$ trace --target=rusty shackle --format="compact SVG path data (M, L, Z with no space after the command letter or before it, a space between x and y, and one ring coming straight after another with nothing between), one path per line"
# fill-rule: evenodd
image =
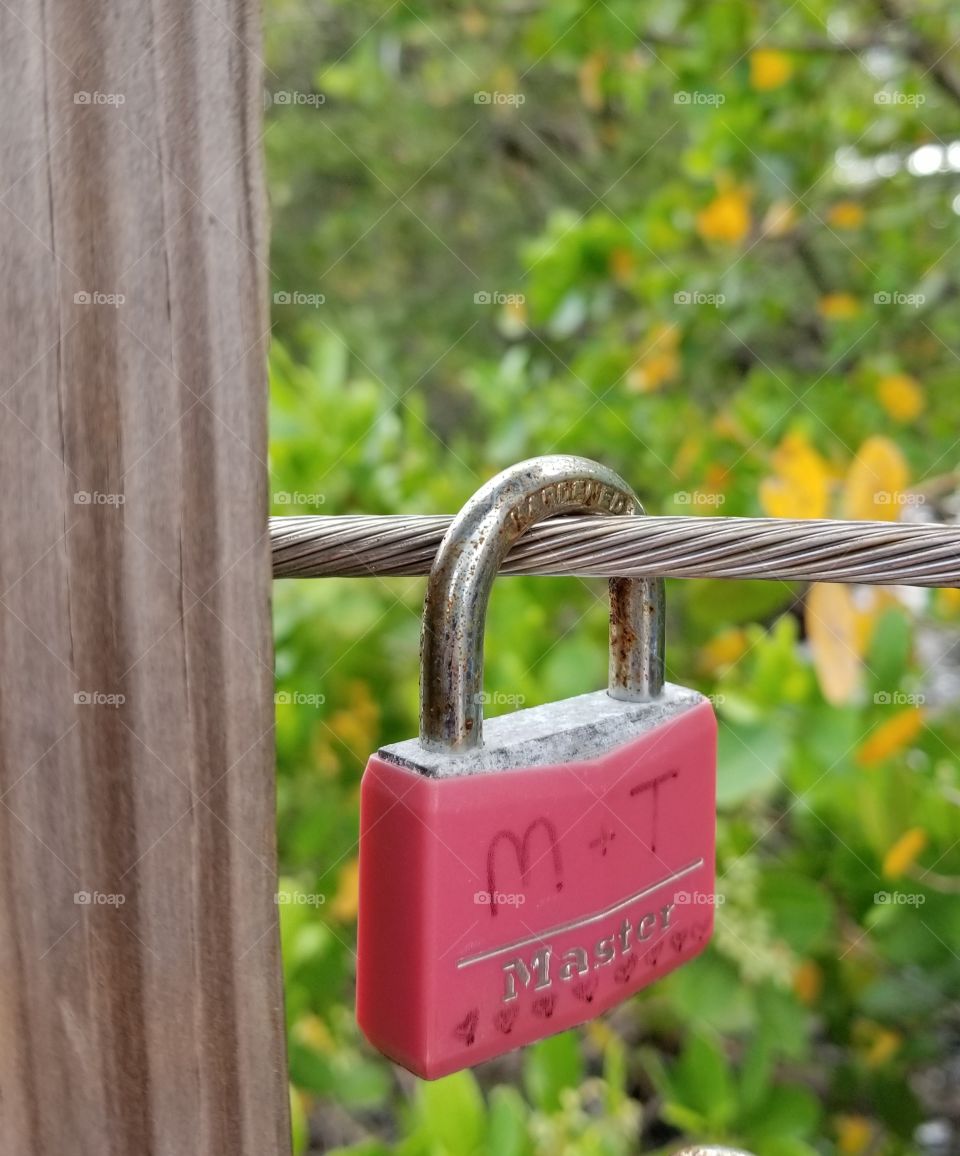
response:
M466 751L482 746L483 635L487 605L494 580L509 549L532 525L557 514L643 515L643 506L629 485L612 470L587 458L550 454L521 462L497 474L473 495L452 522L438 550L428 580L422 623L420 744L430 750ZM642 701L658 698L664 682L664 584L661 578L610 578L610 622L609 695L619 700Z

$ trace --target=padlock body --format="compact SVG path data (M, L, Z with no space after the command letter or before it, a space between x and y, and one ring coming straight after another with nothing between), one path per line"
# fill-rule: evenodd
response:
M693 692L667 686L662 704L614 704L603 692L493 720L486 753L474 762L416 754L414 743L400 744L370 758L362 783L357 998L358 1022L373 1045L422 1078L436 1078L591 1019L700 953L714 928L716 721L710 702ZM518 751L535 765L502 767ZM563 727L564 709L569 714L582 721Z

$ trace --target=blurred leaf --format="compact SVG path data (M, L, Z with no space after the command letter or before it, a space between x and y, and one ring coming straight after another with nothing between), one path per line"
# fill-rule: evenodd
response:
M332 1055L321 1054L301 1044L294 1038L288 1044L289 1079L299 1088L317 1095L331 1096L347 1107L357 1108L378 1106L383 1103L390 1089L390 1075L382 1065L346 1048L342 1048Z
M583 1078L583 1065L575 1033L565 1032L550 1037L535 1044L525 1052L523 1068L524 1086L533 1104L545 1111L555 1111L559 1106L561 1093L565 1088L576 1087Z
M669 991L679 1016L690 1025L707 1027L717 1032L731 1033L744 1030L752 1024L752 1002L739 973L733 964L711 952L707 952L673 973L663 981L664 989Z
M794 597L794 588L789 584L758 581L734 581L717 579L713 580L698 580L688 583L687 607L690 624L700 633L709 635L721 624L726 625L762 621L790 604Z
M782 767L789 743L789 737L783 726L774 720L756 724L742 724L721 720L718 736L718 769L717 806L723 808L733 807L751 797L764 797L775 791L782 782Z
M722 1131L732 1119L736 1110L736 1094L725 1056L703 1036L692 1035L670 1074L670 1083L677 1106L691 1110L708 1123L711 1129Z
M309 1124L305 1108L301 1096L292 1085L290 1091L291 1127L291 1140L293 1156L302 1156L307 1150L309 1142Z
M783 869L773 868L764 872L760 880L759 900L770 911L777 934L799 953L808 953L821 946L833 920L832 906L827 895L815 880Z
M387 1145L378 1141L373 1140L346 1147L340 1147L327 1150L327 1156L390 1156L391 1148Z
M809 1137L815 1130L821 1113L819 1103L813 1092L797 1086L781 1086L772 1088L745 1128L753 1147L763 1151L769 1141L776 1142L787 1138L802 1139Z
M754 1112L767 1093L774 1067L775 1054L773 1048L768 1040L768 1033L763 1030L763 1024L748 1046L741 1069L739 1087L739 1099L742 1110L748 1114Z
M874 699L879 695L886 695L888 700L900 685L909 661L911 642L911 628L907 614L900 608L891 608L881 614L874 627L866 660L866 666Z
M480 1150L486 1129L486 1109L474 1075L467 1070L433 1081L419 1081L416 1087L415 1100L420 1130L434 1143L451 1156L467 1156Z
M845 585L829 583L815 583L809 589L806 599L805 623L815 669L825 698L834 706L850 702L856 695L860 685L861 673L861 660L856 607L850 589Z
M764 1037L770 1047L779 1055L798 1060L806 1056L810 1049L809 1029L810 1015L789 990L766 983L757 990L756 994L758 1018L761 1024Z
M526 1156L533 1151L527 1130L528 1109L520 1093L514 1088L499 1085L491 1091L489 1099L489 1118L486 1145L488 1151L496 1153L500 1156Z

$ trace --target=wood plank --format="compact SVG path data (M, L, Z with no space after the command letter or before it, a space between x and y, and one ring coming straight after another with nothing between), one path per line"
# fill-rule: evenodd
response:
M276 907L270 558L266 526L266 218L263 194L258 6L251 0L128 0L92 5L69 0L9 0L0 7L2 119L0 123L0 232L5 268L0 326L0 486L5 506L0 525L0 1152L24 1156L259 1156L290 1151Z

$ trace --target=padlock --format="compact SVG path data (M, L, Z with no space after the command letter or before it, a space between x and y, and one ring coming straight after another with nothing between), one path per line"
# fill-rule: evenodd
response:
M357 1019L367 1038L385 1055L421 1077L434 1079L591 1019L703 951L713 929L715 866L716 720L710 702L701 693L663 682L664 589L662 579L610 579L610 688L496 717L482 729L484 621L492 583L508 550L531 525L560 513L643 514L635 494L617 474L585 458L556 455L532 459L500 473L478 491L453 521L437 553L429 578L422 625L420 737L385 747L371 757L362 778L357 986Z

